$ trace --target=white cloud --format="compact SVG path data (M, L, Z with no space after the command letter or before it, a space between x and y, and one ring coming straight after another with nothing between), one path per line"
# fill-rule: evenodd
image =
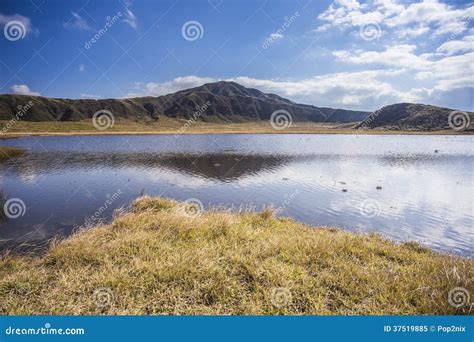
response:
M358 50L351 52L345 50L339 51L333 51L333 55L343 62L355 64L374 64L383 65L391 67L396 67L414 69L423 69L429 66L431 62L425 57L421 57L414 54L416 47L415 45L402 44L402 45L389 46L385 47L385 51L377 52L379 51L368 51Z
M12 93L16 94L27 95L38 96L42 95L38 92L35 92L31 91L29 87L27 85L23 84L19 84L17 85L12 85L10 88L12 92Z
M233 81L247 87L256 88L264 92L274 93L301 103L313 104L319 106L327 106L336 108L369 109L377 108L385 104L399 102L415 102L419 100L417 93L397 91L387 82L380 79L399 75L403 71L397 70L371 70L359 72L346 72L323 75L297 81L284 81L257 79L248 77L238 77L224 80ZM214 78L191 76L187 76L161 83L138 84L135 92L128 94L129 97L148 96L157 96L174 92L180 90L199 86L206 83L222 80Z
M424 81L435 82L433 90L449 91L455 88L468 87L472 87L472 73L474 69L474 53L466 53L462 55L452 56L437 55L431 53L419 55L419 56L414 53L417 48L413 45L399 45L395 46L387 46L384 51L364 51L358 50L353 52L345 51L336 51L332 54L343 62L360 65L378 65L399 68L403 68L415 71L415 79ZM459 48L459 43L455 46L443 44L444 46L443 50Z
M269 37L269 39L275 40L282 39L284 37L283 34L277 33L271 33Z
M330 24L324 24L318 27L313 31L317 32L324 32L328 30L331 26Z
M94 99L98 99L102 98L102 96L93 94L82 93L80 94L81 98Z
M445 57L432 63L428 69L424 71L421 71L416 74L416 78L420 80L435 80L436 82L434 90L448 91L456 88L469 87L473 87L474 54L474 51L463 55Z
M17 14L11 15L5 15L0 13L0 25L5 25L12 21L17 21L21 23L25 29L25 35L31 34L35 34L35 35L39 34L39 30L34 27L33 26L30 18L28 17Z
M460 34L468 28L469 22L474 15L474 6L463 8L459 8L443 3L438 0L423 0L415 3L411 2L404 4L399 3L397 0L370 0L366 3L362 4L355 0L350 1L346 0L335 0L328 8L328 9L319 15L317 18L326 23L318 28L319 31L324 31L331 27L336 27L342 29L359 28L367 24L377 24L389 28L394 29L399 37L416 37L431 31L434 36L438 36L451 33Z
M137 19L135 15L131 10L127 8L125 11L124 15L125 19L123 19L123 21L133 28L136 29L138 25L137 23Z
M383 78L396 76L400 74L401 70L392 70L370 70L358 72L342 72L322 75L311 78L298 81L286 81L264 80L256 79L245 77L238 77L231 80L248 87L254 87L260 89L261 91L274 93L291 99L298 102L313 104L319 106L329 106L335 108L351 108L368 109L378 107L386 103L405 102L415 102L419 99L417 95L409 92L404 92L394 89L390 83L380 80Z
M445 43L438 47L437 52L445 53L447 55L452 55L461 52L466 52L473 51L474 49L474 35L468 35L459 40L455 40L449 41Z
M72 18L68 21L64 23L63 22L63 27L67 29L69 29L90 30L91 29L86 20L78 14L74 12L71 12L72 16Z
M196 87L208 83L216 81L216 79L207 77L189 76L184 77L179 77L167 82L159 83L151 82L145 83L137 83L135 86L135 91L128 94L127 93L127 97L152 96L159 96L169 94L181 90Z
M80 64L79 67L79 71L82 72L85 70L85 65L84 64Z
M429 32L429 27L418 26L418 27L411 28L407 28L397 31L398 36L403 39L404 38L410 39L411 38L415 38L423 35Z

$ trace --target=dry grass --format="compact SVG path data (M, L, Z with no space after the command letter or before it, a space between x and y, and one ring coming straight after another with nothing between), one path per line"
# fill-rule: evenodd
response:
M429 131L365 130L359 130L351 128L351 124L340 125L330 124L306 123L293 123L290 127L283 130L277 130L273 129L269 122L223 123L213 123L195 122L189 125L183 130L187 121L182 119L173 119L165 117L156 122L150 123L137 122L121 119L117 119L113 127L103 131L98 131L93 125L91 120L87 120L76 122L35 122L19 121L15 123L8 132L0 135L0 139L28 135L96 135L119 134L175 134L180 132L184 134L414 134L419 135L423 134L432 135L472 134L472 132L457 132L453 130ZM0 121L0 127L5 126L6 121Z
M112 224L82 231L73 237L54 246L41 258L6 256L0 262L0 314L206 314L315 314L320 315L345 314L446 314L467 313L466 309L457 309L449 305L447 298L450 290L455 287L462 287L473 293L473 261L435 253L412 243L397 245L374 235L360 235L329 228L312 228L288 219L274 218L272 211L234 213L212 210L190 218L182 204L165 199L144 197L136 201L131 212L118 215ZM100 291L104 296L93 296Z
M16 148L0 146L0 161L8 159L13 157L18 156L26 152L24 150Z

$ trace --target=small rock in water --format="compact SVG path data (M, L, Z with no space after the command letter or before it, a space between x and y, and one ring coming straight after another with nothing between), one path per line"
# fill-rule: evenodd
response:
M342 192L347 192L349 190L345 189L342 189Z
M377 190L381 190L382 188L382 186L377 186L376 188Z
M284 180L285 180L285 181L290 179L285 177L281 179Z
M345 182L339 181L341 182L338 183L345 185L347 183Z
M436 149L434 152L437 153L440 151Z

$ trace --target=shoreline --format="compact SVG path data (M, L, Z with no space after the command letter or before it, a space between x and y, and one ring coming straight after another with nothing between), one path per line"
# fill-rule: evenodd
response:
M109 136L132 135L184 135L250 135L293 135L297 134L304 135L389 135L399 136L416 135L427 135L432 136L436 135L445 136L472 136L474 133L460 133L449 130L435 131L406 131L384 130L365 131L351 130L342 130L329 129L325 130L316 130L312 131L304 130L282 131L270 131L252 130L240 131L226 130L192 131L181 133L177 133L169 130L159 131L117 131L105 132L83 131L67 131L55 132L41 131L37 132L33 131L25 132L6 133L0 135L0 139L12 139L31 136Z

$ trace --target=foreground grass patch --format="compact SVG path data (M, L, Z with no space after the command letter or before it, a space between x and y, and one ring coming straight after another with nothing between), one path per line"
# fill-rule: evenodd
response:
M358 235L331 228L312 228L288 219L275 218L271 211L234 213L210 210L196 215L177 202L158 198L143 197L136 201L131 212L118 215L112 224L85 230L66 240L55 245L41 258L6 256L0 262L0 314L275 314L460 314L468 312L467 303L457 308L448 301L449 292L458 286L473 294L473 260L438 254L412 243L397 245L374 235Z

